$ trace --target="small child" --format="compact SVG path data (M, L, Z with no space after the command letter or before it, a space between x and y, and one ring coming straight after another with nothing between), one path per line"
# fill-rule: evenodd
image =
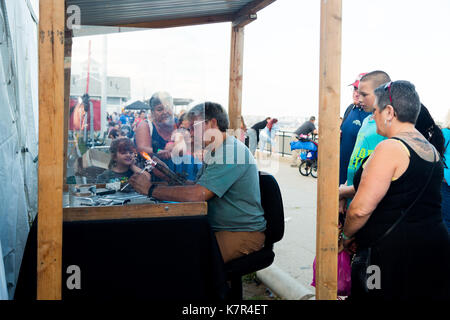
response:
M122 137L124 138L118 138L112 141L110 148L111 159L108 167L109 169L105 171L97 177L96 183L102 183L121 182L121 185L124 185L128 183L128 179L135 173L141 171L135 164L135 147L132 141L128 138ZM123 191L131 191L131 187L129 186Z

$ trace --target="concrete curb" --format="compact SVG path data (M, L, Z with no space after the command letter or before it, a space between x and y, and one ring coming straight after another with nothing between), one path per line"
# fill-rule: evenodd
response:
M315 300L315 295L313 291L305 287L287 273L278 267L274 264L266 268L256 272L258 279L262 282L272 291L278 296L283 299L292 300Z

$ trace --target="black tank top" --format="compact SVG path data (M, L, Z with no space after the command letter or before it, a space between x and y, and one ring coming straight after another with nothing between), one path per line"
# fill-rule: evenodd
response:
M419 232L425 228L429 227L430 229L442 222L441 205L441 194L440 189L443 176L443 167L441 162L434 163L423 159L404 141L397 138L393 138L403 143L408 149L410 153L410 162L405 172L396 180L391 182L390 186L385 196L379 203L367 222L355 235L358 245L362 247L369 246L383 235L395 222L416 198L427 181L434 164L435 166L431 179L423 194L420 198L407 214L405 218L396 228L408 228ZM363 169L362 164L355 174L354 181L355 190L358 189ZM367 156L363 163L367 160Z
M152 123L150 124L153 126L152 135L152 148L154 153L157 154L159 150L164 150L165 147L168 141L163 138L158 132L155 125Z

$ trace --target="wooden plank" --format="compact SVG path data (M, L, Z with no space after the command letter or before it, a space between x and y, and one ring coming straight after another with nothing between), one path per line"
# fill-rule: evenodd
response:
M232 27L231 42L230 65L229 97L229 105L228 110L230 125L230 129L239 129L241 122L240 118L242 105L242 91L243 69L244 34L244 28Z
M272 3L276 1L277 0L254 0L242 8L234 15L235 19L240 16L246 16L244 15L254 14L263 9Z
M229 22L233 20L233 15L229 14L221 14L223 15L209 16L196 17L188 18L183 18L164 20L160 20L136 23L127 24L123 24L115 25L118 27L143 28L167 28L176 27L189 26L203 24L219 23L224 22Z
M105 220L127 219L131 219L155 217L169 217L182 216L207 215L207 202L186 202L184 203L143 204L118 206L98 207L84 207L64 208L64 221L82 221Z
M72 44L72 31L66 30L65 34L64 51L64 126L63 130L64 134L64 144L63 159L64 163L63 170L63 183L66 184L67 176L67 162L68 136L70 116L70 92L71 70Z
M63 136L64 118L64 23L65 18L64 1L58 0L40 0L39 5L40 12L39 27L39 155L38 178L38 254L37 287L37 298L41 300L61 300L62 236L62 199L64 134Z
M233 20L232 25L234 27L236 27L241 28L254 21L257 19L257 15L255 14L248 14L246 15L240 16Z
M338 196L339 174L339 143L340 87L341 45L341 32L342 0L321 0L320 59L319 115L319 141L320 149L318 153L318 182L317 211L316 272L316 300L337 300L337 264L338 242Z

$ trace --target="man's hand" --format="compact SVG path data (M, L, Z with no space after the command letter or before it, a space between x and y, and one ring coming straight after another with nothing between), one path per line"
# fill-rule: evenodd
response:
M136 191L141 194L146 195L148 194L148 191L151 185L152 185L148 177L148 173L144 172L142 173L136 173L132 175L129 179L129 183L131 184L135 191Z

